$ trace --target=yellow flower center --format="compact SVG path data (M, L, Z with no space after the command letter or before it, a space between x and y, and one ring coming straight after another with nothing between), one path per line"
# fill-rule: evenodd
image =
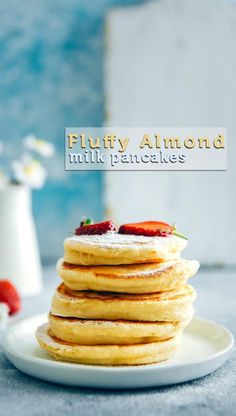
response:
M34 160L29 164L24 166L23 170L26 175L30 175L34 173L35 170L40 164L38 160Z
M36 142L37 146L42 147L46 144L45 143L44 140L40 139L37 139Z

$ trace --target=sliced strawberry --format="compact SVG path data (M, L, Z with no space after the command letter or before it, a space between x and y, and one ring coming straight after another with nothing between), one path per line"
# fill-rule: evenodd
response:
M18 312L21 308L21 299L14 285L8 280L0 280L0 302L5 303L8 305L9 309L9 314L12 315Z
M136 235L153 236L158 236L165 237L171 234L173 234L174 228L174 227L168 224L163 222L153 221L145 221L147 222L143 222L126 224L121 225L118 232L122 234L132 234Z
M100 235L105 233L109 231L115 231L115 227L113 223L110 221L103 221L105 222L95 223L97 224L81 225L80 227L76 228L75 233L77 235Z

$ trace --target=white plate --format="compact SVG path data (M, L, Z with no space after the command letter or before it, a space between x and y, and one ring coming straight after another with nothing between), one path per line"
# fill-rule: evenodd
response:
M180 347L174 359L158 364L134 366L126 366L112 367L75 364L54 361L39 347L35 338L35 331L38 326L47 320L46 315L39 315L22 321L12 325L4 336L2 345L6 355L15 367L27 374L43 380L67 385L102 388L137 388L168 385L189 381L207 375L221 366L227 359L234 343L233 335L224 327L214 322L203 319L195 318L184 332Z

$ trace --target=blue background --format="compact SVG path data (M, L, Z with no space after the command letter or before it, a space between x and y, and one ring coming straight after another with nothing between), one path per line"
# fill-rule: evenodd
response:
M41 250L44 260L55 259L62 251L62 240L79 223L81 216L86 215L100 221L103 217L105 209L103 199L104 182L102 173L78 172L74 173L64 172L63 155L63 136L65 126L101 126L104 120L103 68L104 56L104 23L107 10L114 6L122 6L143 3L139 0L107 0L85 1L71 0L67 1L43 0L36 2L25 0L19 3L13 0L5 1L1 0L0 5L0 111L1 139L11 157L20 151L21 139L26 134L31 132L54 143L56 147L56 154L49 166L49 178L43 190L33 192L33 206Z

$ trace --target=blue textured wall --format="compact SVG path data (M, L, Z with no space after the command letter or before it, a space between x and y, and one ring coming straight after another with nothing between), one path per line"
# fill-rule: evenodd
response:
M62 240L79 222L82 215L92 216L96 220L102 219L104 213L103 198L103 175L99 173L68 173L63 171L63 135L65 126L93 125L98 127L104 122L103 75L104 37L104 19L107 9L115 5L127 5L141 3L137 0L106 0L88 1L71 0L67 1L53 0L43 0L36 2L29 0L21 2L0 0L0 110L1 140L16 149L20 144L20 140L26 133L31 132L53 142L56 147L57 152L50 166L50 177L44 189L33 193L33 203L42 256L46 259L54 258L62 252Z

